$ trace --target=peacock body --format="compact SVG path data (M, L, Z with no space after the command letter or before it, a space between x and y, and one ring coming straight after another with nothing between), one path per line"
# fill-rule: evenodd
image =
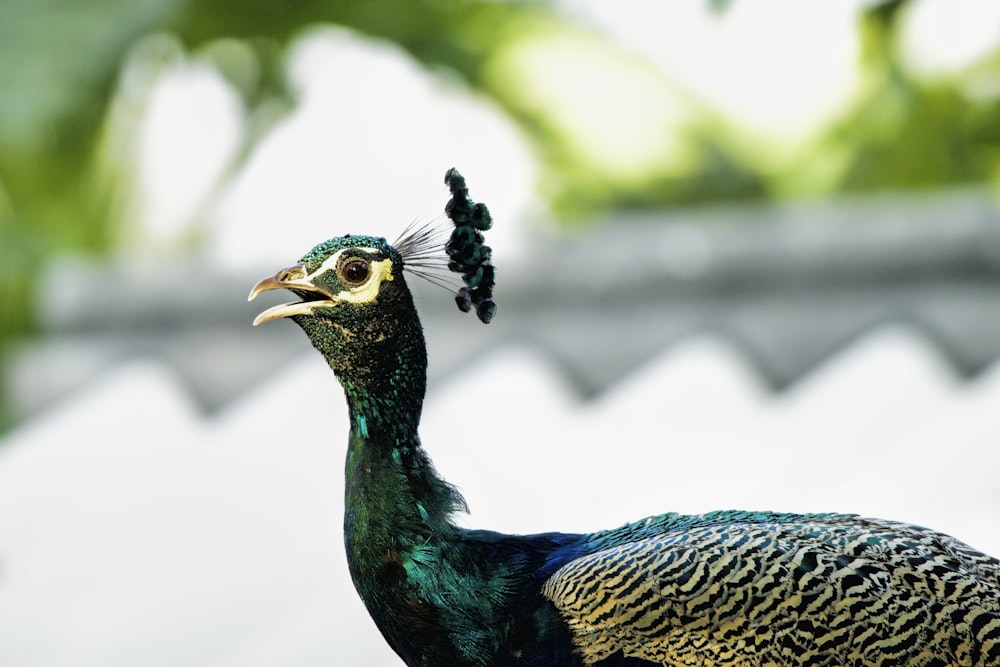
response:
M664 514L600 533L513 535L457 527L451 517L466 508L460 494L437 474L418 437L427 363L423 333L403 269L419 274L428 266L432 234L425 228L393 245L371 236L339 236L315 247L295 265L257 283L249 298L271 289L290 289L301 300L264 310L254 324L287 317L298 323L338 377L347 399L350 419L346 466L344 533L350 571L356 589L386 640L407 665L424 667L766 665L866 666L1000 666L1000 562L946 535L912 525L846 515L724 511L694 516ZM451 267L466 281L457 298L460 309L474 310L485 323L493 317L493 268L481 232L490 226L486 207L469 200L463 179L452 169L446 177L453 196L446 210L456 226L447 247Z

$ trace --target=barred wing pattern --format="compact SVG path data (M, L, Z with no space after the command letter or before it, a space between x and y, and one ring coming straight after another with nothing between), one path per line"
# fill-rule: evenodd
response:
M696 517L666 515L594 536L598 550L565 563L543 584L542 594L552 601L570 627L578 653L588 666L620 652L661 665L817 665L869 667L881 665L944 666L1000 665L1000 562L942 534L905 524L840 515L715 514Z

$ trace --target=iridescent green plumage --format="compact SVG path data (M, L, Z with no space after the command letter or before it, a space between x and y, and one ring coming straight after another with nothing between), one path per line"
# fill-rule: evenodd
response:
M942 534L903 524L841 515L799 515L756 512L719 512L700 516L660 515L612 530L584 535L555 533L519 536L458 528L450 518L465 505L458 493L437 475L418 438L427 363L422 328L403 272L428 262L430 234L424 230L392 246L379 237L342 236L318 245L299 264L258 283L251 294L280 287L292 290L302 301L267 309L255 323L288 316L301 326L341 381L351 415L346 470L344 534L352 579L385 639L408 665L564 667L588 665L841 665L1000 666L1000 562ZM452 268L464 276L467 298L485 322L492 316L492 265L478 227L488 226L486 208L472 202L458 172L449 172Z

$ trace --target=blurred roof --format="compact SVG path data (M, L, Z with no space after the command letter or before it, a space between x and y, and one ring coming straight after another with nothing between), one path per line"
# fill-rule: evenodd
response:
M487 328L457 314L450 299L421 281L411 281L417 291L431 355L431 381L449 374L477 351L513 342L523 342L545 353L586 396L596 394L658 352L696 333L715 332L740 351L773 388L785 388L864 332L887 322L902 323L929 340L962 377L977 374L1000 354L1000 210L991 191L984 189L922 194L902 194L796 204L706 208L660 213L619 213L572 236L548 236L529 241L521 259L499 267L500 316ZM51 270L42 293L42 317L47 335L20 347L7 380L16 412L29 416L126 358L159 358L179 373L198 402L211 409L224 405L253 384L265 381L294 356L310 348L294 326L249 327L258 305L244 302L250 285L277 267L239 274L197 264L162 267L64 263Z

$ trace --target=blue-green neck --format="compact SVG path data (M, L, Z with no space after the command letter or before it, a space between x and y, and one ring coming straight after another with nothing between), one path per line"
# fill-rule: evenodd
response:
M391 375L388 382L379 382L377 391L370 385L361 386L342 378L349 405L350 428L345 475L345 534L351 556L367 563L388 553L404 553L415 546L453 533L450 516L464 505L454 489L438 476L420 443L418 432L425 382L423 363L408 366L418 372Z
M350 415L350 431L345 472L345 506L344 529L349 565L356 588L386 637L401 651L416 650L404 646L413 631L397 611L423 596L417 592L426 584L428 550L442 550L456 537L457 530L450 521L451 514L465 506L457 492L438 476L420 444L418 430L426 383L426 351L421 326L411 299L400 277L383 286L379 303L357 307L336 321L315 317L297 319L337 375L345 391Z
M449 520L452 513L465 506L454 489L438 476L420 443L418 429L424 389L424 366L418 365L419 373L395 375L386 383L379 383L377 392L370 385L360 386L342 378L349 405L350 428L345 475L345 531L350 557L368 565L390 553L404 557L414 546L451 535L454 529Z
M311 317L299 322L336 374L346 393L350 419L346 476L348 539L355 533L377 541L379 548L396 548L409 541L417 541L448 528L448 516L462 504L454 490L436 475L419 442L418 429L426 386L426 348L419 318L400 276L383 287L382 302L356 308L337 321Z
M390 373L375 380L369 380L362 383L348 377L340 377L348 403L351 432L351 443L359 445L370 442L378 447L392 449L407 446L417 437L425 388L425 376L423 370L404 375ZM411 363L421 369L420 361L411 359Z
M355 377L340 376L348 401L351 424L345 472L345 501L344 534L350 572L357 590L386 639L402 655L418 655L424 651L413 627L425 623L433 612L424 591L433 575L426 567L428 561L438 562L458 533L450 521L451 514L465 505L456 491L438 476L420 443L417 431L424 393L426 367L422 335L416 329L408 334L409 340L393 346L386 371L364 381ZM395 372L391 369L404 369L408 372Z

